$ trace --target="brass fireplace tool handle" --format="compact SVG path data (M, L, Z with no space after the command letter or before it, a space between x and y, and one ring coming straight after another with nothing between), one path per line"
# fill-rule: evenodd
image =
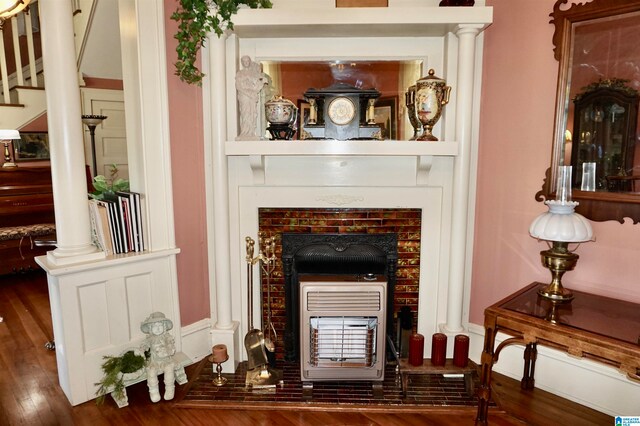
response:
M271 291L270 280L271 276L275 268L276 257L275 254L275 237L265 238L265 232L259 232L260 253L259 258L261 262L261 268L266 277L267 289L267 324L265 332L267 339L267 349L271 352L275 352L275 343L277 340L277 333L272 321L271 300L270 289Z

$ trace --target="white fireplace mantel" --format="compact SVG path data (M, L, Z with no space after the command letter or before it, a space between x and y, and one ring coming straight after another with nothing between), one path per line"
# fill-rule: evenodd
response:
M230 348L230 362L223 367L231 371L244 356L240 335L247 330L243 243L245 236L257 232L257 208L270 206L297 207L295 199L303 207L321 206L325 201L321 194L337 196L349 194L365 207L421 206L426 227L442 236L424 243L432 261L422 270L431 272L420 281L421 290L436 289L421 302L420 331L427 333L442 331L452 334L465 331L470 280L468 267L472 249L468 239L473 230L475 176L481 75L482 31L492 23L492 7L437 7L437 1L392 0L387 8L335 8L333 0L275 0L273 9L242 9L233 17L234 29L220 37L210 35L203 53L203 71L210 77L203 82L206 148L208 208L211 283L212 343L225 343ZM237 141L238 111L234 79L243 54L256 61L399 60L419 60L423 65L423 76L431 67L452 86L452 96L437 130L438 142L392 141ZM441 194L424 205L424 194Z
M467 25L480 25L482 30L492 22L493 7L450 7L424 6L425 1L419 6L394 7L346 8L327 7L322 5L313 6L303 0L297 0L295 5L289 2L280 2L276 0L272 9L241 9L233 19L234 25L233 33L242 38L315 38L358 37L414 37L419 36L440 37L455 31L457 27Z
M307 156L317 156L321 157L342 156L377 157L381 156L402 157L413 157L417 163L416 175L416 186L428 181L430 172L433 162L433 156L455 157L458 153L459 144L455 142L426 142L406 141L349 141L324 140L320 141L245 141L241 143L235 141L225 142L225 151L227 156L248 156L254 184L265 184L265 173L266 157Z

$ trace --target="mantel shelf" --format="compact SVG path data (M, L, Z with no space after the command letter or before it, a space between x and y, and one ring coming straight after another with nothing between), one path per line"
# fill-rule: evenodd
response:
M482 29L491 24L493 17L493 7L437 7L431 6L346 8L297 6L280 7L276 3L272 9L240 9L234 19L234 33L243 38L334 37L403 37L442 36L462 25L471 25L478 26Z
M227 156L302 156L306 155L313 156L457 156L459 147L458 143L442 141L434 142L402 141L389 140L381 141L349 141L327 140L308 140L302 141L295 140L291 141L232 141L226 142L225 151Z
M261 184L265 182L265 157L272 156L359 156L363 157L384 156L396 156L415 157L417 162L417 169L416 180L417 184L427 181L432 164L434 156L447 156L452 157L458 155L459 146L458 142L428 142L388 140L382 141L349 141L327 140L308 140L302 141L295 140L291 141L228 141L225 145L225 152L227 156L247 156L252 170L254 183Z

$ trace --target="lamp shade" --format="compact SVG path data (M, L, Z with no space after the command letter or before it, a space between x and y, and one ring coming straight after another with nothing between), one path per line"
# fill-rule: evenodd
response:
M575 243L580 242L584 242L593 240L593 230L588 220L584 217L574 211L577 202L561 202L553 200L549 200L544 203L549 206L549 211L538 216L532 223L528 231L532 237L542 240Z
M18 13L27 7L32 0L0 0L0 18L8 18Z
M0 140L16 140L21 139L20 134L18 130L2 129L0 129Z
M109 117L102 115L82 115L81 119L84 124L88 126L96 126L98 125L104 120Z

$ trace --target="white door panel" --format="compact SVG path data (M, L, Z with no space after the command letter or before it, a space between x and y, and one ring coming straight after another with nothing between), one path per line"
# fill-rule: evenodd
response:
M114 163L118 169L117 177L128 179L128 165L124 101L123 92L118 90L98 89L81 89L82 94L83 114L102 115L107 117L95 130L96 161L97 173L110 177L111 167ZM92 153L90 131L85 127L85 152L86 164L92 165ZM94 177L96 172L92 171Z

